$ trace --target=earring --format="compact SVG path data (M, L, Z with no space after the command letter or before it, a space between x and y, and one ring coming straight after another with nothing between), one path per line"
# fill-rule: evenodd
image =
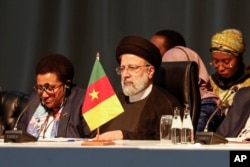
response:
M69 87L66 83L64 86L65 89L69 89Z

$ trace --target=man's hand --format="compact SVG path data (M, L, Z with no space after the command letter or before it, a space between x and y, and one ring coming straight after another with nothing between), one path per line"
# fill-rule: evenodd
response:
M123 135L121 130L113 130L115 131L110 131L103 133L99 135L99 139L97 139L97 135L93 140L121 140L123 139Z

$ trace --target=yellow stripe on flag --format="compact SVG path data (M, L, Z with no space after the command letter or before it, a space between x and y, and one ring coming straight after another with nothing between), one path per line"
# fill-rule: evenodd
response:
M123 112L123 108L120 103L115 93L114 95L102 102L97 105L89 110L83 115L91 131L97 128L107 122L107 120L111 120L112 119Z

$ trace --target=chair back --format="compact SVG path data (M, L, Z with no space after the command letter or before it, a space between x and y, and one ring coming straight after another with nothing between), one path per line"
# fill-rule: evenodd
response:
M154 79L154 83L161 87L162 87L174 95L179 101L183 107L184 108L187 104L189 107L191 116L194 128L194 132L195 132L197 127L200 114L200 106L201 100L199 87L198 83L199 79L199 72L197 63L193 61L177 61L175 62L162 62L162 64L160 68L157 72ZM183 116L183 112L181 112L181 116Z
M6 130L11 130L13 129L17 119L24 108L27 104L29 99L29 96L26 94L22 92L16 91L2 91L0 94L0 136L1 138L4 134Z

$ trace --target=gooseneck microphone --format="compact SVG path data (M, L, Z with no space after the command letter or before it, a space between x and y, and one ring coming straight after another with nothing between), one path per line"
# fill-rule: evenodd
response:
M208 120L205 127L204 132L207 132L208 131L208 127L215 114L219 112L225 103L226 103L230 96L238 91L238 87L236 86L232 87L234 88L229 89L221 101L221 103L215 110L211 115Z
M6 130L4 137L4 141L5 143L10 142L15 143L30 142L34 142L38 140L39 139L30 134L25 131L21 130L17 130L17 127L20 120L23 115L30 106L37 98L38 94L36 94L31 101L28 102L28 103L23 109L20 113L18 117L14 126L13 130Z
M203 132L197 132L196 135L196 143L207 144L215 144L226 143L229 141L220 135L214 132L208 132L208 127L212 119L214 118L215 114L221 111L222 106L226 103L230 96L238 91L238 87L236 86L232 87L234 88L229 89L227 93L225 95L221 101L221 103L213 112L209 118L206 124L205 128Z

